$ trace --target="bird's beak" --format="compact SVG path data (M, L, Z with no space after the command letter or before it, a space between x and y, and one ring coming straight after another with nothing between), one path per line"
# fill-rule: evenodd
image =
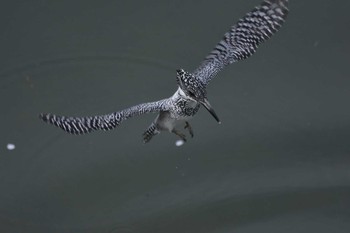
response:
M215 119L220 125L221 123L221 122L216 114L214 110L206 98L202 101L199 102L209 111L209 112Z

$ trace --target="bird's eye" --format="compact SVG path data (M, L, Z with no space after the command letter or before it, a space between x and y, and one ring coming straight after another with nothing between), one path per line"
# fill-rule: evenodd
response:
M195 97L195 96L194 92L190 91L188 91L189 96L191 97Z

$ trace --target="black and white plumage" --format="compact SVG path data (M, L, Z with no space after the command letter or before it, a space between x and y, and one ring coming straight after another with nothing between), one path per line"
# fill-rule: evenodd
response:
M227 65L237 61L245 59L254 54L259 44L267 40L281 27L285 20L288 13L288 0L266 0L259 6L255 7L255 9L248 13L234 25L233 25L229 31L225 33L223 38L210 53L196 70L193 72L194 76L199 77L206 86L212 78L222 69Z
M131 117L148 113L166 111L168 111L171 104L169 99L164 99L159 101L147 103L140 104L120 111L109 114L97 116L79 117L70 117L58 116L50 113L44 114L40 114L40 118L45 121L63 129L63 130L72 134L82 134L90 132L94 130L110 130L118 126L122 121L126 120Z
M215 112L207 100L206 86L217 73L227 65L237 61L245 59L254 54L259 44L270 38L283 24L288 13L288 0L266 0L242 18L225 34L223 38L210 53L196 70L192 74L181 69L177 70L177 77L178 89L171 97L158 101L140 104L114 113L99 116L83 117L65 117L47 113L40 114L40 118L44 121L61 128L68 133L77 134L82 134L90 132L94 130L109 130L115 128L123 121L129 118L147 113L159 113L155 120L144 133L144 142L148 142L155 135L162 131L168 131L174 133L185 141L185 135L174 128L179 121L183 121L186 123L185 128L189 130L191 136L193 136L193 132L191 127L187 121L194 116L202 105L207 109L218 122L220 122Z

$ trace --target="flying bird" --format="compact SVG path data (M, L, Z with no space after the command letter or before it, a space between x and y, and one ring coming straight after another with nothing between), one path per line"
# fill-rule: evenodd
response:
M217 74L221 70L226 66L230 64L247 58L254 54L259 45L268 39L276 32L280 29L286 18L288 13L288 0L265 0L258 6L244 16L225 33L223 38L207 56L197 69L190 73L182 69L178 69L176 77L178 87L175 93L170 97L158 101L139 104L113 113L103 115L82 117L70 117L60 116L49 113L43 113L39 116L43 121L54 125L69 133L77 135L88 133L97 130L110 130L116 128L124 121L132 117L148 113L159 113L155 119L143 134L143 139L144 143L149 142L156 135L163 131L167 131L175 134L181 138L181 140L186 141L186 135L176 127L180 122L185 123L185 128L193 138L193 132L192 128L188 122L198 111L201 105L207 109L217 122L220 122L219 118L207 98L207 93L206 88L209 83Z

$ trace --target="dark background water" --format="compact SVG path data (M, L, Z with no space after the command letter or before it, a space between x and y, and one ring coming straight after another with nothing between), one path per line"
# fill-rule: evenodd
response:
M234 22L260 2L259 0L177 1L39 1L4 1L0 9L0 102L1 106L0 161L0 232L7 232L198 232L350 232L350 87L349 64L350 58L349 1L329 0L291 1L289 18L280 32L258 50L257 54L247 60L228 67L209 86L208 95L223 123L219 126L207 112L202 110L191 122L196 136L182 147L175 147L175 135L163 133L144 146L140 135L156 115L149 115L129 120L116 130L107 133L101 132L79 137L69 135L38 120L37 114L44 111L76 116L109 113L135 104L171 96L176 89L175 70L180 67L192 71ZM13 151L5 148L8 143L16 144Z

